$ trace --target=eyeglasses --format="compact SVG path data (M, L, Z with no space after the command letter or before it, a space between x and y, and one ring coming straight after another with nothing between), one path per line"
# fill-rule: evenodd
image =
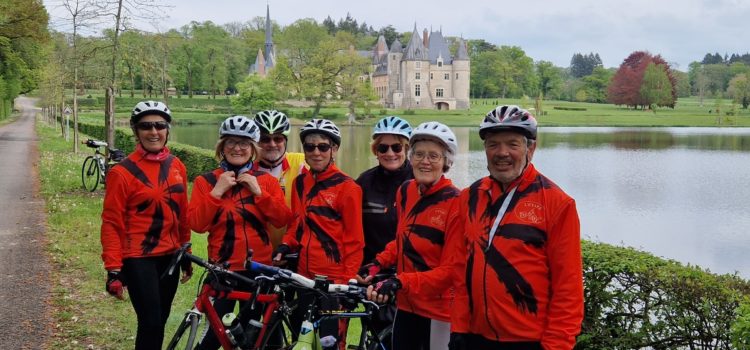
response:
M269 143L272 141L277 144L278 144L282 143L286 141L285 137L281 135L273 135L275 136L267 135L262 135L260 138L259 142L262 143Z
M235 146L239 146L240 149L244 150L249 149L252 145L251 141L247 140L241 140L227 139L224 144L224 146L230 149L234 148Z
M157 130L164 130L168 128L169 128L169 123L165 121L161 121L147 122L143 121L145 122L139 122L135 124L136 129L144 131L148 131L154 128Z
M314 144L308 143L304 143L303 145L303 149L304 151L309 153L313 152L316 148L321 152L326 152L332 148L331 144L325 143Z
M384 154L387 153L389 148L395 153L399 153L403 150L403 146L400 142L396 144L390 144L392 145L384 144L379 144L376 149L378 153Z
M416 162L420 162L426 158L429 162L430 163L436 163L440 161L443 157L443 155L436 153L431 153L420 151L418 151L411 154L411 159Z

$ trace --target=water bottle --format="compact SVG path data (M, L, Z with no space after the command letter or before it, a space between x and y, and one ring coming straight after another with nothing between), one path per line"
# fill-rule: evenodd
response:
M235 314L230 312L226 314L222 317L222 322L225 328L225 332L230 341L233 345L243 344L245 339L243 330L239 320Z
M257 340L256 338L264 324L257 320L251 319L245 328L245 339L247 343L246 345L252 345Z
M315 349L315 336L314 327L312 323L308 320L304 320L302 323L297 343L295 345L292 350L311 350Z

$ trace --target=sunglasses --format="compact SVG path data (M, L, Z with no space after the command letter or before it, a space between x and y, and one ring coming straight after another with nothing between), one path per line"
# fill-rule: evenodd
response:
M324 143L314 144L309 143L305 143L304 145L303 143L303 149L304 151L309 153L313 152L316 148L321 152L326 152L332 148L331 144Z
M400 153L403 149L403 145L399 143L395 144L390 144L392 145L384 144L379 144L376 149L378 153L384 154L387 153L389 148L395 153Z
M272 141L277 144L278 144L282 143L286 141L286 137L279 135L269 136L271 135L263 135L262 137L261 135L259 142L262 143L269 143Z
M153 122L139 122L135 124L136 129L144 131L148 131L154 128L157 130L164 130L169 128L169 123L165 121L157 121Z

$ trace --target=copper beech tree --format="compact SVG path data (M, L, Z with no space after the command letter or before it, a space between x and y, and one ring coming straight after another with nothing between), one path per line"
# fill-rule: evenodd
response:
M659 55L654 56L647 52L643 51L637 51L630 54L623 62L613 77L608 89L608 101L616 105L624 105L636 108L640 107L644 109L647 107L658 106L674 108L677 99L676 80L668 63ZM652 64L664 73L669 84L666 88L670 89L668 95L672 98L660 98L654 101L652 96L659 95L650 92L651 85L644 86L644 76L649 65ZM665 84L656 84L656 86L662 86Z

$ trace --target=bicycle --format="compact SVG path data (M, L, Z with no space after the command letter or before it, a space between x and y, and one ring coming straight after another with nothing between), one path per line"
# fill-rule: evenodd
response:
M183 258L204 268L207 273L211 273L214 278L212 282L203 284L194 302L192 309L187 311L182 322L167 346L168 350L177 349L180 341L188 331L184 349L192 350L197 336L202 317L205 314L208 325L214 332L222 348L227 349L263 349L262 341L267 338L268 322L261 323L251 319L246 325L236 323L226 326L223 319L213 307L212 298L220 298L239 301L249 301L248 305L240 310L240 315L256 307L256 302L266 306L261 319L266 320L274 319L274 313L283 312L291 312L292 307L285 302L283 289L274 284L272 291L268 293L261 293L266 281L274 282L272 278L261 276L259 282L229 270L225 267L213 264L187 252L191 244L187 243L179 250L166 273L174 273L175 267ZM255 292L236 291L232 288L238 281L248 285L257 286Z
M87 147L96 149L94 155L87 156L84 161L82 167L82 182L84 189L85 189L91 192L95 191L100 182L104 184L106 174L111 166L110 163L112 162L116 163L124 159L124 152L118 149L112 148L108 149L108 157L100 151L100 147L108 147L107 143L103 141L89 139L81 142L87 146Z
M364 311L356 311L353 306L340 310L320 310L317 304L320 299L315 299L309 306L305 318L296 337L290 331L283 332L287 337L283 339L274 338L274 330L279 329L289 330L291 326L289 320L291 309L283 309L276 313L267 326L269 330L259 349L307 350L322 349L323 343L319 337L317 330L317 326L321 320L330 318L337 319L360 319L362 324L358 345L348 345L347 349L364 350L388 350L385 344L390 336L390 327L378 333L370 323L370 319L379 306L366 298L366 287L358 286L355 280L350 280L348 284L333 284L323 276L319 276L313 280L281 268L262 264L253 261L248 266L249 270L291 282L291 284L308 290L312 290L324 295L337 296L346 299L345 304L356 306L360 304L364 306Z

